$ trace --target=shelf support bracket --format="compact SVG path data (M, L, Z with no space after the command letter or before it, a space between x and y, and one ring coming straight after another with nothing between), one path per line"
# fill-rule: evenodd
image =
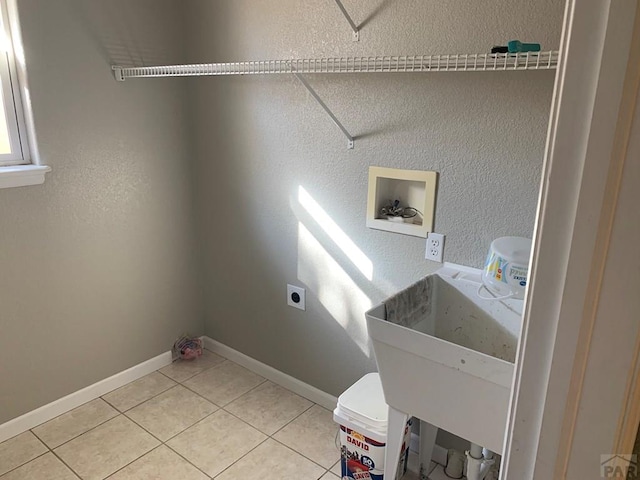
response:
M341 0L335 0L337 5L348 22L350 26L353 31L353 41L355 42L359 41L359 30L358 26L354 22L344 6Z
M121 67L119 66L112 66L112 69L114 73L116 80L121 82L125 81L125 77L123 76L123 72Z
M299 73L294 71L293 73L296 77L309 92L324 110L331 119L335 124L343 133L346 137L348 141L347 148L352 150L354 147L354 138L342 124L329 108L310 85L303 76Z

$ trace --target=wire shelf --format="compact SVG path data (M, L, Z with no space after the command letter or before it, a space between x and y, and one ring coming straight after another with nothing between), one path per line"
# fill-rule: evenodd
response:
M117 79L122 81L128 78L192 76L243 75L310 73L383 73L469 71L506 71L529 70L549 70L557 68L559 57L559 51L538 52L495 54L469 54L359 57L278 60L221 63L211 63L180 65L134 67L113 66Z

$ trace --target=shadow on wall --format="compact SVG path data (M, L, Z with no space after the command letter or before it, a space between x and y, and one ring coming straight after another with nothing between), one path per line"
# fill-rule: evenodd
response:
M184 19L177 3L170 0L139 0L132 2L128 0L93 1L81 0L68 0L67 5L71 14L85 30L108 65L119 65L124 66L170 64L182 62L184 51ZM171 18L153 14L160 6L167 10L175 10ZM173 46L169 49L161 47L167 43L159 40L168 38L174 38Z

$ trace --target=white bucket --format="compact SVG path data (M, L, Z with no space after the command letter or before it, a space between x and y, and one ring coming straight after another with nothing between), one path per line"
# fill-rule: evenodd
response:
M337 406L334 412L334 421L340 425L341 461L341 480L384 480L384 461L386 445L388 407L385 401L380 378L378 373L371 373L366 375L348 389L339 397ZM407 467L411 426L411 419L405 429L405 436L400 459L396 480L401 479L406 471Z
M499 298L508 298L523 299L525 292L527 281L532 240L521 237L502 237L494 240L491 244L482 275L483 284L488 290Z

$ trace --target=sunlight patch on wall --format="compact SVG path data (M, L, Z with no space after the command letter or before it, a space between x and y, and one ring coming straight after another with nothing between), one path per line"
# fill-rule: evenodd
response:
M303 224L298 222L298 278L307 285L310 290L314 292L320 302L329 313L344 329L353 342L368 356L370 355L368 333L366 327L364 313L371 308L371 301Z
M351 239L310 195L302 186L299 186L298 196L298 200L300 204L318 224L331 239L336 244L359 271L370 281L373 279L373 263L358 247Z

